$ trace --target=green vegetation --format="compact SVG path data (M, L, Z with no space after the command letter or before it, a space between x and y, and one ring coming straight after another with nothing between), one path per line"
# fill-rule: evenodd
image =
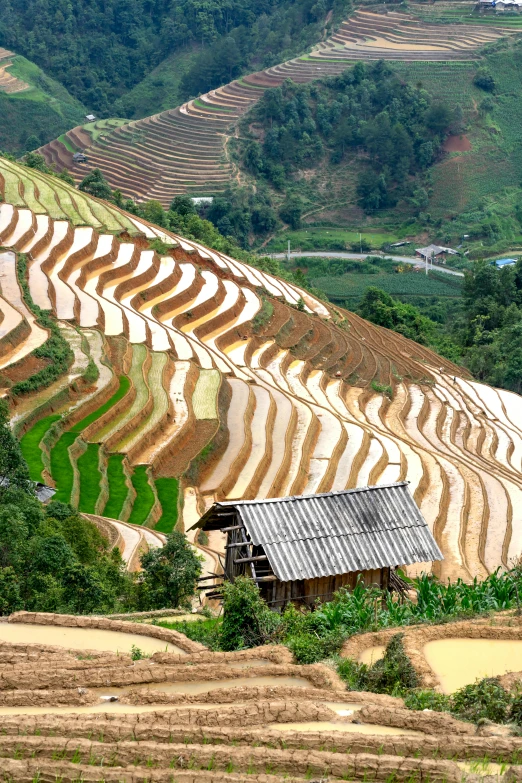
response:
M132 484L137 494L133 504L132 511L128 521L132 524L141 525L145 522L155 502L154 494L148 480L147 467L144 465L139 465L134 468L131 478Z
M126 499L128 494L128 488L125 481L125 474L123 468L124 455L118 454L112 454L108 456L107 472L109 496L103 512L104 516L115 519L119 519Z
M355 252L360 252L362 243L362 252L379 249L384 245L396 242L402 238L399 231L388 230L384 227L368 228L362 228L360 232L353 229L330 226L312 226L295 230L280 230L266 246L266 251L272 253L286 252L290 240L292 250L297 248L301 251L343 251L351 249Z
M496 572L480 583L476 578L470 585L459 579L455 583L442 584L433 576L424 575L411 581L411 588L417 590L417 602L395 600L393 594L375 587L366 588L360 580L352 592L341 588L331 601L320 605L313 611L298 610L290 604L280 616L271 612L253 581L239 577L233 584L225 582L224 614L221 626L215 620L184 624L183 633L216 649L239 649L264 643L282 643L288 646L299 663L310 664L337 655L344 641L354 634L422 623L439 623L517 606L522 577L520 567L504 573ZM401 640L395 636L388 657L371 672L368 667L355 662L336 659L340 675L355 687L379 688L379 692L393 692L397 681L397 695L418 685L411 668L404 659ZM166 627L180 628L169 623Z
M119 100L167 58L192 52L193 43L203 44L203 50L193 58L181 80L180 95L199 94L230 80L241 73L274 64L293 55L319 40L328 12L333 11L335 20L346 13L347 3L337 0L313 4L306 0L243 0L233 0L225 10L213 5L203 7L193 0L181 0L174 5L165 4L162 0L133 0L122 5L115 0L80 0L57 10L49 0L12 0L3 11L0 23L0 44L23 54L36 62L92 110L104 114L133 107ZM163 78L161 72L143 84L142 91L154 93L160 86L154 81ZM172 63L177 70L178 58Z
M454 361L458 361L461 356L461 350L458 344L445 334L437 323L421 313L417 308L394 299L386 292L374 287L368 287L359 307L360 314L366 319L386 328L390 329L416 342L430 347L440 354Z
M462 361L478 380L519 393L522 391L522 258L514 265L499 269L487 261L477 261L465 275L463 290L462 305L455 318L443 328L444 320L439 323L422 314L415 306L399 302L384 291L372 287L367 289L359 308L360 315L372 322L398 332L415 341L433 348L439 353L455 361Z
M82 122L85 112L81 103L70 95L64 87L44 74L40 68L23 57L17 55L8 70L11 75L18 78L29 85L29 89L10 94L0 91L0 115L2 119L0 126L0 149L17 154L33 149L50 141L77 124Z
M100 491L100 485L101 475L99 469L99 444L89 443L86 450L78 459L77 463L80 476L80 484L79 507L82 512L89 513L94 513L96 504Z
M496 723L511 723L522 727L521 700L519 691L509 692L504 689L500 683L499 677L482 679L463 687L450 696L444 695L431 690L413 690L405 694L405 704L409 709L418 710L426 709L451 712L454 716L462 720L478 723L486 720Z
M183 533L174 530L169 536L163 548L155 547L141 557L141 564L144 570L144 577L140 583L140 605L145 609L159 607L172 607L189 604L202 570L201 565L203 558L195 553Z
M356 663L351 659L338 659L337 670L342 679L346 682L350 690L362 690L399 696L419 685L419 678L410 660L405 652L403 642L404 633L397 633L391 638L386 647L384 656L371 666Z
M109 410L121 399L123 398L130 388L130 379L126 376L123 375L119 377L119 385L118 389L107 402L102 405L71 428L71 431L79 433L85 429Z
M42 473L44 466L40 444L44 436L53 424L62 417L58 414L52 414L40 420L24 434L20 441L20 445L23 457L27 463L29 469L31 480L39 482L43 480Z
M74 480L74 474L68 451L76 439L77 434L73 432L64 432L50 451L51 476L57 477L57 491L54 497L57 501L65 503L70 503Z
M273 314L274 310L273 304L264 296L262 299L262 304L260 310L256 314L252 322L252 328L254 333L258 333L267 326Z
M10 430L7 405L0 400L0 475L6 480L0 483L0 616L19 610L82 614L156 609L190 604L201 569L200 560L181 533L176 533L168 537L166 547L148 552L142 559L143 570L137 574L128 574L117 548L109 553L106 541L95 526L82 517L68 505L55 500L45 507L38 501L18 442Z
M242 140L238 146L242 166L255 177L264 179L287 196L280 210L280 217L294 229L299 227L300 216L289 208L290 200L299 198L290 190L297 171L319 167L326 159L337 166L343 160L365 153L368 158L368 166L362 168L358 175L357 192L360 205L369 214L388 208L407 198L419 198L418 185L411 177L426 169L435 161L445 135L453 120L452 113L446 105L432 100L425 90L404 85L388 65L381 61L369 66L359 63L337 76L302 85L286 82L280 87L267 90L242 122ZM262 142L256 137L257 128L262 128Z
M162 509L162 514L159 520L155 526L155 529L163 533L171 533L174 529L177 523L178 517L179 489L179 480L175 478L156 478L155 483L156 489Z

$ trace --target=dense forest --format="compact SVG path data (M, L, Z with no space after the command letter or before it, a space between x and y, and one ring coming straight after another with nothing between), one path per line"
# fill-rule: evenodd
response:
M268 90L242 123L243 138L240 153L243 167L256 177L262 177L279 191L286 191L297 171L318 166L327 159L336 164L341 162L344 156L359 154L368 158L368 166L359 174L357 189L360 204L367 213L396 205L402 198L420 198L414 176L428 168L435 160L445 136L454 119L451 111L446 105L433 100L425 90L404 84L386 63L379 61L369 66L359 63L339 76L304 85L287 82L280 87Z
M183 77L182 90L187 96L208 90L230 80L243 70L272 65L318 40L329 10L336 19L345 13L349 0L233 0L209 3L198 0L78 0L74 3L64 0L3 0L0 18L0 45L11 49L33 61L61 83L89 109L103 115L118 114L118 99L139 82L163 60L177 50L199 47L203 50Z

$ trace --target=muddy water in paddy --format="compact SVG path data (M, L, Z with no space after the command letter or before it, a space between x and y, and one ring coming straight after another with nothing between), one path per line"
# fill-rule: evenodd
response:
M444 693L451 693L464 686L484 677L488 677L500 675L510 672L522 671L522 641L516 640L457 639L444 639L430 642L426 644L423 651L429 664L438 678Z
M385 650L385 646L378 645L376 646L369 647L362 652L359 657L359 662L368 665L373 665L377 660L381 659L384 655Z
M91 650L129 653L133 644L147 654L164 651L185 654L183 650L175 645L167 642L137 633L128 633L88 628L72 628L66 627L12 623L0 623L0 641L15 643L52 645L77 650Z

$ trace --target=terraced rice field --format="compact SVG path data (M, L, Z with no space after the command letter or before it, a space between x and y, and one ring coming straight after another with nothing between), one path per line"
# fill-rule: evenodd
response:
M27 89L31 86L11 74L8 69L13 65L12 60L16 55L12 52L4 48L0 47L0 92L4 92L10 94L17 93Z
M70 381L15 402L13 420L34 475L56 480L60 499L77 501L84 511L115 519L114 537L124 534L129 563L136 568L140 533L124 523L159 525L158 530L188 529L216 498L261 498L339 490L406 479L446 558L432 567L443 578L484 576L522 551L522 420L519 396L472 382L460 369L421 346L372 325L353 314L323 303L300 289L224 255L131 218L142 237L106 243L107 234L90 227L89 242L78 250L85 229L54 218L29 259L28 283L34 299L41 287L34 270L39 269L55 312L60 308L58 292L67 286L72 325L60 322L83 373L92 358L100 373L95 385L79 387L71 398ZM20 212L32 212L27 204L13 205L6 201L1 204L2 240L12 254L26 247L24 237L11 239ZM265 326L253 328L253 319L262 306L261 286L274 311ZM160 236L173 248L162 258L147 247L147 240ZM203 551L210 571L224 543L214 539ZM390 396L376 392L374 381L390 389ZM301 296L305 302L304 313L294 305ZM95 320L83 328L85 311ZM166 349L156 350L160 336Z
M73 153L82 149L88 157L88 168L100 167L111 186L138 200L157 199L167 208L175 194L187 192L195 194L216 193L223 189L236 172L226 153L226 139L233 134L233 126L240 116L258 100L266 88L278 86L287 78L300 83L326 76L338 74L355 61L375 61L381 59L404 63L427 62L466 62L477 59L481 47L518 30L497 17L495 25L478 24L474 22L437 24L407 13L392 11L381 13L359 9L352 14L331 37L315 46L310 53L237 80L177 107L143 119L126 123L120 120L106 121L102 129L98 123L78 127L40 149L49 164L69 169L79 182L85 174L86 165L73 163Z
M13 781L85 781L113 783L168 781L222 783L304 783L311 780L387 781L392 776L399 783L417 780L476 783L495 774L498 783L518 778L522 738L512 735L496 736L489 728L461 722L446 713L407 710L402 699L378 694L347 691L332 667L296 665L288 648L269 645L239 652L215 653L175 631L134 622L100 618L18 612L0 625L0 754L3 777ZM152 656L148 659L133 662L130 653L132 644Z

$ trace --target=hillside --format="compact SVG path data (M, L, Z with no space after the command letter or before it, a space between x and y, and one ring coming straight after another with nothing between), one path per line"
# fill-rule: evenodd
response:
M21 56L0 47L0 115L2 119L0 126L0 149L13 153L20 153L38 146L49 141L69 129L72 125L82 121L85 111L80 102L73 98L64 87L46 75L38 66Z
M360 9L350 16L332 36L314 47L310 53L234 81L171 110L119 127L101 140L92 139L76 146L85 150L89 158L89 167L100 167L112 186L137 199L159 199L165 206L175 193L188 191L194 194L219 192L237 174L236 169L230 158L227 139L234 134L233 126L242 114L256 103L267 88L281 85L286 78L302 83L340 73L356 60L370 62L384 59L395 64L402 76L414 84L419 81L419 73L435 74L434 79L452 90L452 104L458 103L460 86L465 90L477 68L477 61L483 57L482 48L517 32L517 27L506 25L496 17L480 24L473 19L465 23L439 24L399 10L382 13ZM48 162L57 161L58 153L55 146L41 150ZM75 166L71 170L79 181L85 172L85 166ZM72 166L71 157L61 150L62 165Z
M82 510L169 531L176 524L187 530L215 498L250 498L333 490L406 479L447 559L437 569L444 578L483 576L520 552L522 428L519 396L473 382L460 369L426 349L338 307L327 306L292 284L163 230L77 191L61 181L0 159L1 206L0 233L2 276L0 368L15 427L33 476L55 481L62 500L72 499ZM47 377L46 336L54 323L71 350L66 375ZM211 561L222 544L214 539L204 546ZM44 320L37 307L53 312L58 320Z

